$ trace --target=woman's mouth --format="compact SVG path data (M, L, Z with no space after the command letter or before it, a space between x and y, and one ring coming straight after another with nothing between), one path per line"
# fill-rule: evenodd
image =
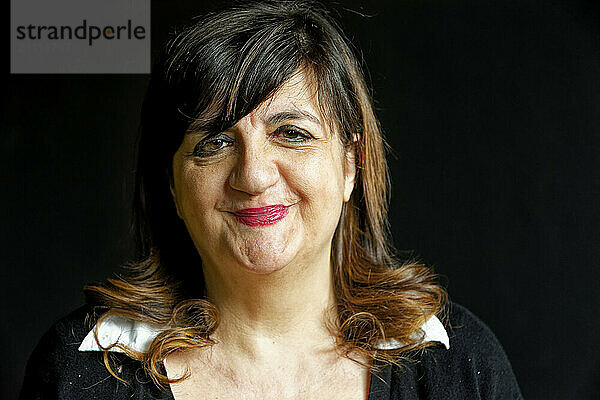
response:
M239 210L234 213L237 221L251 227L271 225L276 223L285 217L289 211L289 206L285 206L282 204L277 204L256 208L250 208Z

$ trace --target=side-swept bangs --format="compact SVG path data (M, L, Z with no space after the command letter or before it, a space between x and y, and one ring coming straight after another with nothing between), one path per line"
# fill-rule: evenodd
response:
M280 5L271 7L268 3L242 13L235 10L217 15L210 14L202 20L187 27L169 43L163 78L175 96L178 117L188 123L188 129L212 132L220 132L230 127L268 98L296 72L301 71L314 80L321 110L325 119L336 131L347 132L360 130L359 115L352 73L356 69L348 48L338 29L325 21L319 10L295 12L294 2L284 11Z

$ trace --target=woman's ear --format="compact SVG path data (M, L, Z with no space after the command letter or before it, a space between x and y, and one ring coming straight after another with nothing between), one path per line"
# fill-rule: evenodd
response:
M356 142L354 142L346 148L344 159L344 188L343 201L348 203L353 190L356 177Z

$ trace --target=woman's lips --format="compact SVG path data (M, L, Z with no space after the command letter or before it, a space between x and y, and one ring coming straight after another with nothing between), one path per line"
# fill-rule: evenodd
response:
M289 206L285 206L281 203L276 205L266 206L258 208L251 208L239 210L234 213L237 221L252 227L269 225L277 223L287 215L289 210Z

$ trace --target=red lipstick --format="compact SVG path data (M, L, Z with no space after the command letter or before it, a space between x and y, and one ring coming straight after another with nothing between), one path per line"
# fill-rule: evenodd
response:
M250 208L237 211L234 214L238 222L240 222L251 227L271 225L276 223L287 215L290 207L279 204L257 208Z

